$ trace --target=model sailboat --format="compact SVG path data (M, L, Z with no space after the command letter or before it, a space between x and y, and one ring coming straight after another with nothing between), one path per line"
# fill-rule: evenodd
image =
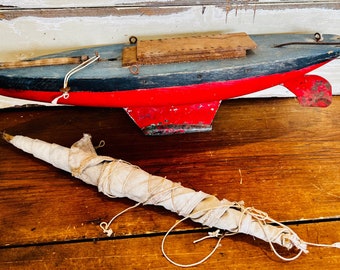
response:
M203 131L211 130L213 119L222 100L244 95L280 84L285 86L296 95L299 102L304 106L328 106L331 102L332 91L329 83L319 76L306 74L340 55L339 35L314 35L292 34L248 35L244 33L229 34L199 35L194 36L143 40L131 37L130 44L119 44L69 51L18 62L0 63L0 95L37 101L82 106L122 107L146 134L155 135Z

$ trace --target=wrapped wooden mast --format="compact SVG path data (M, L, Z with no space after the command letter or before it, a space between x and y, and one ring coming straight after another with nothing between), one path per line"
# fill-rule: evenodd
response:
M220 200L213 196L200 191L196 191L184 187L165 178L152 175L139 168L121 160L106 156L98 156L91 142L91 137L86 134L69 148L22 136L12 136L3 132L2 137L16 147L63 170L70 172L76 177L89 184L97 186L99 191L111 197L127 197L140 203L158 205L207 226L225 230L232 233L245 233L271 243L275 243L287 248L297 247L301 252L307 252L307 244L303 241L290 229L286 226L276 222L280 226L274 226L266 223L275 221L262 212L252 208L246 208L242 202L231 202L225 199Z

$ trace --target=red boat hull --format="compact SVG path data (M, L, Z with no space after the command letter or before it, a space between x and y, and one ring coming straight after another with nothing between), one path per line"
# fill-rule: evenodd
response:
M70 91L67 98L55 92L11 89L0 89L0 94L17 98L48 102L55 101L59 104L65 104L81 106L116 107L123 107L140 128L150 135L189 132L196 132L198 128L202 131L211 130L211 124L221 100L237 97L259 91L277 85L284 85L297 96L299 102L304 106L310 106L327 107L331 102L332 93L330 84L324 79L318 76L306 74L330 61L326 61L298 70L294 70L284 73L233 80L213 82L191 85L159 88L104 92L92 92L88 91L74 92Z
M139 89L122 91L100 92L83 91L75 92L70 91L68 99L62 98L58 99L58 104L63 104L81 106L108 107L154 107L172 105L197 104L198 103L223 100L240 96L256 92L271 87L289 82L289 90L298 96L302 93L296 91L294 81L299 78L303 78L305 74L325 64L330 61L327 61L298 70L289 71L285 73L254 77L237 80L232 80L217 82L212 82L192 85L180 86L175 86L163 88ZM0 94L17 98L32 100L51 103L56 98L62 94L50 91L34 90L6 89L0 88Z

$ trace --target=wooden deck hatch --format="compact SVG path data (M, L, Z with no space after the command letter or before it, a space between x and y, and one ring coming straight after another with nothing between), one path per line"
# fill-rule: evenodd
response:
M182 37L166 38L151 40L138 40L136 46L127 47L123 49L123 54L122 65L124 66L152 64L161 64L196 61L213 60L245 57L247 50L255 49L257 45L246 33L234 33L232 34L217 34Z

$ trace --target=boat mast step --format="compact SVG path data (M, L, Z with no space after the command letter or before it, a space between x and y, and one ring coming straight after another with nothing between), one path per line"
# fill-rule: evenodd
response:
M127 113L146 135L168 135L182 133L204 132L212 130L212 122L219 107L221 101L214 101L212 102L184 105L173 105L157 107L132 107L124 108Z
M186 62L197 61L245 57L247 50L255 49L257 45L246 33L235 33L231 34L217 34L182 37L167 38L151 40L138 40L136 46L124 47L122 65L125 66L151 64L160 64Z

